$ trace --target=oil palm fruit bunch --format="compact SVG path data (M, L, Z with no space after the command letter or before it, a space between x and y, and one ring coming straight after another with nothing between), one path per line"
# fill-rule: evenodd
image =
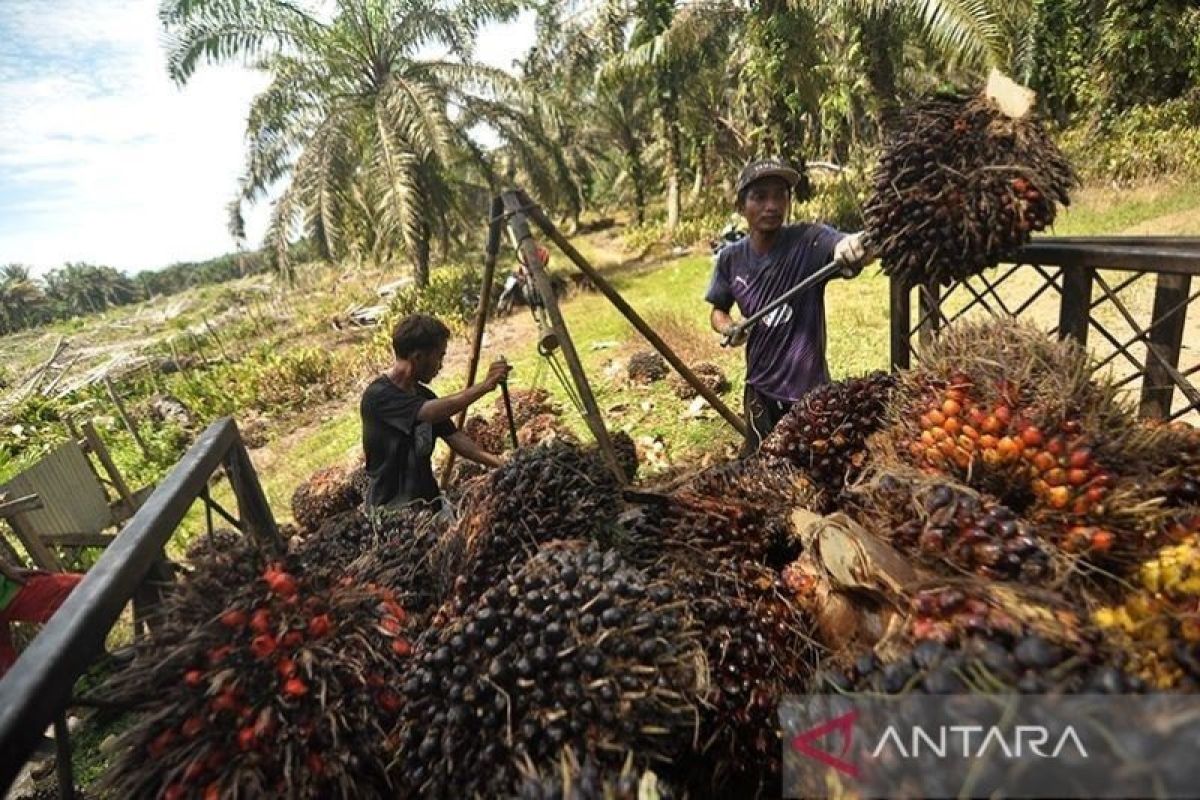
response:
M762 443L761 452L766 455L787 459L810 474L814 482L832 495L836 495L855 478L866 462L865 440L883 425L885 408L894 384L894 377L885 372L875 372L868 375L825 385L811 392L795 405Z
M1200 684L1200 535L1193 535L1184 542L1163 547L1151 558L1141 565L1135 576L1136 588L1118 605L1097 609L1092 618L1101 628L1118 638L1121 649L1130 653L1132 670L1159 689L1197 688Z
M627 753L635 753L639 767L672 760L689 748L696 733L696 711L691 702L704 680L696 640L699 632L673 588L627 565L617 554L594 543L562 542L545 546L519 568L506 572L454 621L428 631L418 642L416 659L402 686L402 714L396 737L396 779L402 793L431 797L501 796L516 790L520 763L551 764L568 747L608 768L620 768Z
M626 480L632 482L636 477L640 464L636 445L630 434L625 431L617 431L610 434L610 438L614 449L617 460L621 467Z
M701 470L688 478L680 487L683 491L764 505L776 509L781 513L795 507L821 508L826 504L821 491L817 488L805 471L797 467L788 459L762 454L721 463Z
M514 795L514 800L636 800L647 795L667 800L677 795L652 771L639 771L634 768L632 757L627 757L620 769L603 766L593 758L587 757L581 761L569 747L551 764L540 767L532 764L522 765L520 783Z
M1127 694L1145 691L1145 683L1094 653L1084 657L1035 634L1015 639L997 639L977 634L951 644L928 640L917 642L891 658L882 659L869 652L859 656L847 669L826 671L817 680L817 690L903 694L1021 693L1026 694Z
M359 524L369 528L372 533L354 559L345 565L345 572L356 585L373 584L394 593L397 599L411 615L419 616L431 611L442 601L441 584L436 574L434 556L437 546L447 527L447 523L434 504L413 504L399 509L372 510L369 516L363 515Z
M190 542L185 554L185 560L191 563L199 563L218 556L221 552L237 548L245 537L240 531L228 528L218 528L198 536Z
M692 371L709 390L717 394L723 394L729 390L730 384L728 379L721 367L711 362L699 362L692 367ZM684 400L690 400L699 395L696 389L679 375L672 375L670 380L672 388L677 397Z
M294 491L291 502L293 517L302 530L315 531L323 521L336 515L353 509L363 501L363 496L351 477L351 471L342 467L334 466L321 469L314 473Z
M1066 649L1081 649L1087 644L1078 615L1062 597L1008 584L961 581L932 586L914 591L911 597L911 613L906 631L912 641L929 640L952 644L974 635L1005 641L1014 641L1031 634L1058 643Z
M518 443L519 447L530 447L554 439L563 439L574 442L576 440L574 435L558 415L545 413L537 415L524 422L517 431ZM511 435L507 435L506 441L511 447Z
M911 286L921 282L946 285L982 271L1030 240L1031 232L1043 230L1054 222L1057 204L1068 205L1070 189L1078 182L1070 165L1031 112L1012 117L982 93L977 95L940 95L906 108L890 120L883 153L873 176L873 192L865 208L866 223L880 254L884 271Z
M885 474L873 483L868 502L877 519L874 529L882 531L896 547L929 559L943 560L953 566L988 578L1037 582L1051 575L1053 548L1046 543L1043 531L1007 506L949 480L915 481Z
M529 421L538 416L548 414L556 417L561 416L561 411L547 390L540 388L534 389L510 389L510 399L513 409L514 421L519 428ZM503 404L503 397L497 397L493 404L493 412L492 419L499 421L501 427L507 432L506 410Z
M651 350L643 350L635 353L630 357L627 367L627 375L629 380L634 383L647 385L664 379L668 373L668 367L662 356Z
M246 581L239 570L207 564L221 583L221 591L199 590L208 583L190 578L166 601L162 622L139 647L134 663L113 677L100 695L125 698L137 712L136 722L120 737L119 755L101 783L107 792L120 797L212 797L262 795L314 798L334 796L388 796L384 740L399 708L400 671L410 650L407 613L390 592L304 573L295 562L245 554L257 573Z
M310 532L302 538L295 551L296 558L309 569L342 572L348 564L357 558L374 543L377 537L377 528L367 513L362 510L356 509L343 512L326 520L314 531Z
M453 582L458 603L470 602L483 590L494 585L514 556L530 556L540 543L556 539L580 538L615 525L620 502L619 488L614 475L598 457L569 442L558 440L515 452L511 458L470 488L460 504L460 519L440 544L439 571Z

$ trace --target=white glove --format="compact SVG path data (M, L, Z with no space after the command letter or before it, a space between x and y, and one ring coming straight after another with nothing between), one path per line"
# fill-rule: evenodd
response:
M841 275L846 278L852 278L858 275L862 269L872 258L867 246L865 233L860 231L843 237L835 246L833 253L833 260L842 265Z

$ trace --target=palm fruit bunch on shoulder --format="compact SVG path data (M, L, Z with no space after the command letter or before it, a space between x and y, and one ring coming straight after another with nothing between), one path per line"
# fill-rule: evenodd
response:
M638 769L674 760L690 747L696 732L696 711L691 702L706 680L697 648L699 631L673 587L627 565L615 552L587 542L563 542L545 546L519 568L505 573L468 608L445 626L429 629L418 642L414 664L402 686L403 706L396 734L395 782L401 794L434 797L501 796L511 794L518 784L520 764L549 765L568 747L606 768L620 768L627 753L635 754Z
M135 660L100 689L100 697L122 696L132 701L137 721L120 736L118 755L100 784L117 797L213 797L261 795L315 798L337 796L387 797L385 735L399 711L401 668L410 649L407 612L387 590L329 582L327 577L303 572L296 563L262 556L243 558L257 570L253 580L244 580L239 569L207 565L221 581L221 591L199 591L187 583L166 600L162 621L138 648Z
M363 501L363 496L351 477L351 471L342 467L334 466L321 469L314 473L294 491L291 502L293 517L301 528L308 531L315 531L324 520L353 509Z
M693 494L723 497L730 500L750 502L778 509L781 514L792 508L822 508L825 504L823 493L813 482L805 471L797 467L788 459L763 454L759 454L748 458L725 462L706 468L687 479L680 488Z
M639 384L646 385L662 380L667 377L668 369L666 361L657 352L650 350L643 350L634 353L630 358L627 365L627 377L631 382Z
M1042 230L1054 222L1057 204L1068 205L1070 188L1077 182L1071 166L1031 112L1015 119L982 94L932 97L892 115L883 152L873 177L874 190L865 208L866 225L879 251L885 273L911 285L923 282L947 285L995 265L1004 256L1029 241L1031 232Z
M529 557L541 543L556 539L583 538L615 525L620 504L619 486L614 475L597 456L569 442L558 440L520 451L472 487L460 502L459 519L439 544L439 571L453 582L456 603L468 603L498 580L514 556Z
M1158 689L1200 689L1200 535L1194 535L1183 542L1163 547L1150 559L1141 564L1135 576L1135 587L1121 604L1097 609L1092 618L1104 631L1118 638L1117 646L1130 655L1131 669Z
M692 371L707 389L717 394L722 394L728 391L730 387L730 383L724 371L720 366L711 362L700 362L691 367ZM673 373L670 380L671 386L676 396L684 400L690 400L698 396L697 390L680 376Z
M580 760L571 748L565 748L557 762L541 767L533 764L521 765L521 781L513 796L513 800L637 800L647 796L667 800L678 795L657 773L649 770L641 771L634 768L632 757L627 757L620 768L606 767L590 757Z
M1054 549L1044 541L1044 532L1009 507L986 495L981 495L951 480L915 480L899 475L885 473L857 492L856 497L864 506L863 513L873 521L871 527L884 535L895 547L929 561L942 561L956 568L994 579L1036 582L1052 575Z
M875 372L863 377L827 384L809 393L790 410L761 445L760 453L788 460L808 473L816 484L829 493L831 500L855 479L867 460L866 439L883 425L885 409L895 380L889 373Z

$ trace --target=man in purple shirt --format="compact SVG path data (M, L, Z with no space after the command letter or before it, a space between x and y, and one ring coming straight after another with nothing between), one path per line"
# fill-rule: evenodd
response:
M705 300L712 305L710 324L722 336L735 324L730 312L735 302L742 316L747 317L834 259L844 265L842 276L855 277L869 259L862 232L848 235L822 224L784 224L799 173L781 161L771 159L752 162L742 170L737 183L737 209L746 219L749 236L721 250ZM743 454L752 453L793 404L814 388L829 382L825 345L824 287L823 283L800 294L764 318L737 342L747 344L747 365L743 409L750 429Z

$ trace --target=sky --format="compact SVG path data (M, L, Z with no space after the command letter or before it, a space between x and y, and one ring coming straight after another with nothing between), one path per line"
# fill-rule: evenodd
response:
M22 263L38 275L72 260L107 265L131 272L214 257L235 249L227 230L227 204L235 195L244 160L243 134L250 101L268 83L264 76L239 67L201 66L185 87L178 87L167 77L156 0L3 0L0 12L0 264ZM477 45L477 58L506 69L533 44L533 19L528 13L518 21L485 29ZM269 211L264 201L247 214L250 245L259 245Z

